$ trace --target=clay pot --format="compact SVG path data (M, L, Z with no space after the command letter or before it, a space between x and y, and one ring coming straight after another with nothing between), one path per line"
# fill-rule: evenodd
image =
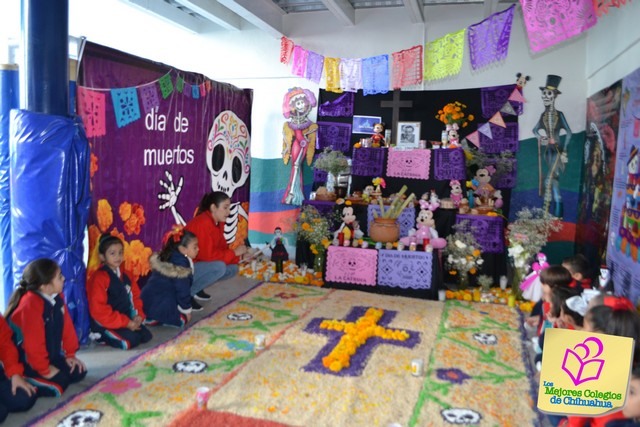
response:
M398 241L400 232L399 226L396 219L388 218L374 218L370 228L370 238L375 241L385 243Z

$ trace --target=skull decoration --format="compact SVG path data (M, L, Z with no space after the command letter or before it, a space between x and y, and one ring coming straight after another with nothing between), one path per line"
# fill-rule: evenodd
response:
M244 321L249 320L253 318L252 314L244 312L235 312L227 315L227 319L234 321Z
M451 408L440 411L444 420L452 424L478 424L482 418L479 413L469 409L461 408Z
M213 191L222 191L231 198L235 190L243 186L249 177L250 167L250 136L246 125L234 112L227 110L220 113L214 121L207 142L206 162L211 175Z
M485 333L473 333L473 338L480 343L484 345L493 345L497 344L497 336L493 334Z
M541 90L541 96L544 106L550 106L554 104L556 96L556 91L551 89L545 89L547 88Z
M173 367L174 372L194 374L202 373L207 369L208 365L204 362L196 360L184 360L174 364Z
M67 416L58 423L56 427L94 427L98 425L103 415L103 413L99 411L90 409L84 409L75 411Z

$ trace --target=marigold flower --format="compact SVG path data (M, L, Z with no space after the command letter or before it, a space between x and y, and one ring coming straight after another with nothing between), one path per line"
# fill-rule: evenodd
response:
M113 221L113 214L111 206L106 198L98 200L97 213L97 221L99 230L103 233L112 225Z
M98 170L99 169L98 158L94 153L91 153L90 158L90 178L94 178L93 177Z

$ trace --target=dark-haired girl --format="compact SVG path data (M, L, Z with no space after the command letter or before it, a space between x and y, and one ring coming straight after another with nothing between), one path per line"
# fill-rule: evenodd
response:
M113 347L128 350L151 340L152 334L143 324L145 316L139 288L120 267L124 259L124 245L118 237L104 233L99 239L98 248L99 256L102 263L99 269L92 274L87 283L87 295L89 306L91 331L99 335L98 342L105 343Z
M152 272L141 293L141 297L147 317L146 324L151 325L162 324L183 327L191 318L191 285L193 277L193 260L198 254L198 241L194 234L178 226L165 235L165 243L161 253L151 255L150 261Z
M9 302L6 316L17 328L16 339L24 363L25 375L30 383L37 387L37 396L60 397L70 384L81 381L87 374L85 364L74 356L79 347L76 333L62 294L64 279L60 268L56 262L50 259L43 258L31 262L26 267L18 287L14 292Z
M192 298L200 300L209 300L210 296L204 292L205 288L216 282L235 276L238 271L238 263L241 256L247 252L246 246L242 245L234 249L230 249L224 236L224 229L225 223L230 213L231 199L224 192L210 192L204 196L199 206L197 215L186 225L186 229L196 235L200 249L195 261L193 282L191 290ZM193 310L201 309L197 301L192 301Z

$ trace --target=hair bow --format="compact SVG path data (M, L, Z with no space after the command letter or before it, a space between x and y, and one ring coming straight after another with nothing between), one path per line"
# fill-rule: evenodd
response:
M582 294L571 297L566 300L566 304L568 308L584 317L588 309L589 302L595 297L601 293L597 290L585 289Z
M604 305L610 307L614 311L634 311L635 309L634 305L629 299L622 297L610 296L604 297Z
M451 180L449 184L451 187L456 186L460 186L460 181L458 180Z
M488 165L483 169L485 169L492 175L497 171L493 165Z
M172 226L172 227L163 237L163 244L166 245L170 238L171 238L174 243L179 243L181 240L184 234L184 226L177 224L176 224Z

